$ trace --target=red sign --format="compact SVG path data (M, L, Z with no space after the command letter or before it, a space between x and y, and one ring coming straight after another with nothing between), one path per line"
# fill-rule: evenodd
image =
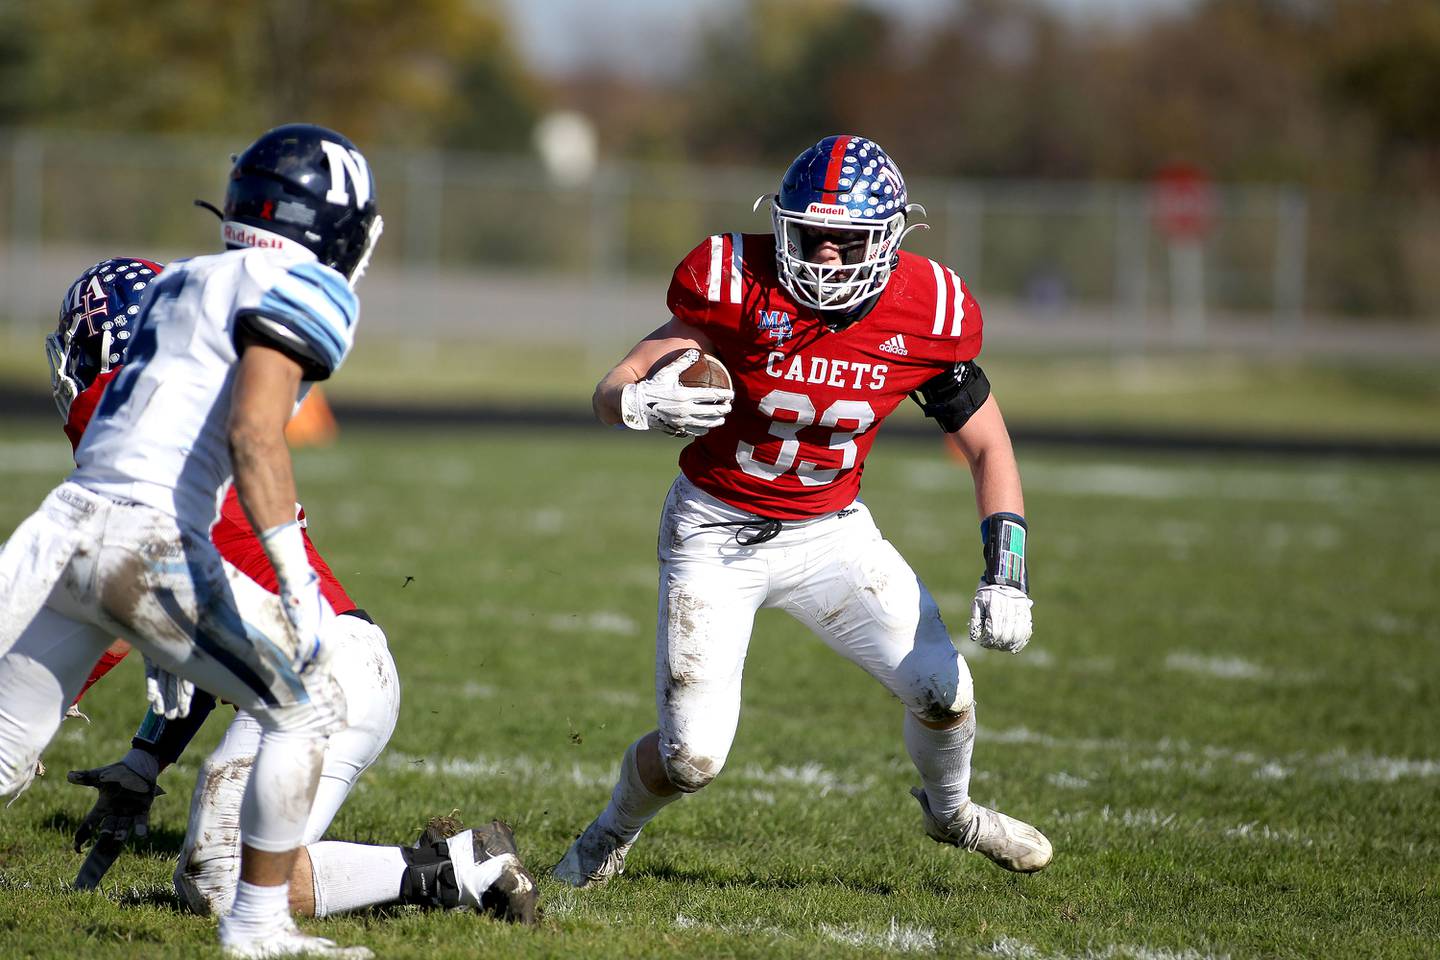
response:
M1208 176L1200 169L1188 164L1178 163L1164 167L1158 172L1152 186L1151 211L1157 227L1171 240L1196 240L1206 235L1213 226L1216 204L1214 188Z

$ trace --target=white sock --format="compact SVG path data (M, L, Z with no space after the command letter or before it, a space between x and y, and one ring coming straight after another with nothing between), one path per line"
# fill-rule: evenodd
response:
M316 917L323 917L398 900L406 864L401 848L329 841L322 841L307 846L313 876Z
M948 824L967 801L976 724L973 703L963 723L948 729L938 730L926 726L907 710L904 720L904 741L910 757L920 775L931 812L941 824Z
M619 777L610 801L597 820L601 827L620 837L627 843L633 841L645 825L665 806L684 795L680 792L664 797L651 792L641 779L636 761L637 741L628 748L622 760Z
M288 882L273 886L262 886L246 882L242 879L238 883L236 892L230 911L222 920L226 939L256 939L272 932L278 927L286 927L291 924L288 899Z

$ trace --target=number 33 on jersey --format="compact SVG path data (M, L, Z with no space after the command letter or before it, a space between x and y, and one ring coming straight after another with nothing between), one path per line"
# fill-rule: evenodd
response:
M704 332L735 379L734 410L723 425L690 443L681 454L680 466L690 481L715 497L760 516L796 520L842 509L857 497L864 461L879 425L911 391L956 362L974 360L982 345L982 321L979 307L957 274L935 261L904 251L875 305L861 320L833 332L816 312L792 302L777 276L774 238L767 233L714 235L696 247L676 268L666 297L672 315Z

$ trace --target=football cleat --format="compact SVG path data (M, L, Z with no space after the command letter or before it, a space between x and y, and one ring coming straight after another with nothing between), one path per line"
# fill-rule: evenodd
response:
M512 829L501 820L466 831L458 817L444 816L431 819L414 847L404 851L407 864L401 887L401 901L442 909L471 909L509 922L531 924L538 922L538 888L520 860Z
M230 960L267 960L290 957L320 957L332 960L372 960L374 952L363 946L342 947L329 939L303 934L286 915L282 925L266 931L260 936L227 936L227 917L221 917L219 928L223 956Z
M633 839L625 843L615 834L602 828L597 820L589 825L582 835L575 840L553 871L553 877L577 888L602 884L623 873L625 858L634 843Z
M925 792L917 787L910 791L920 804L926 834L938 842L981 853L999 866L1015 872L1030 873L1044 869L1051 861L1054 852L1048 839L1033 826L969 800L948 824L941 824L931 812Z

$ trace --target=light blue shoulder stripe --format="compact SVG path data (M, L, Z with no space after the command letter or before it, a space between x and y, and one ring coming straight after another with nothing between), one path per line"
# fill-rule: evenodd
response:
M338 367L347 353L349 344L346 334L355 321L358 310L358 302L353 292L336 271L314 262L307 262L294 266L262 296L258 311L285 324L312 344L324 357L332 370Z

